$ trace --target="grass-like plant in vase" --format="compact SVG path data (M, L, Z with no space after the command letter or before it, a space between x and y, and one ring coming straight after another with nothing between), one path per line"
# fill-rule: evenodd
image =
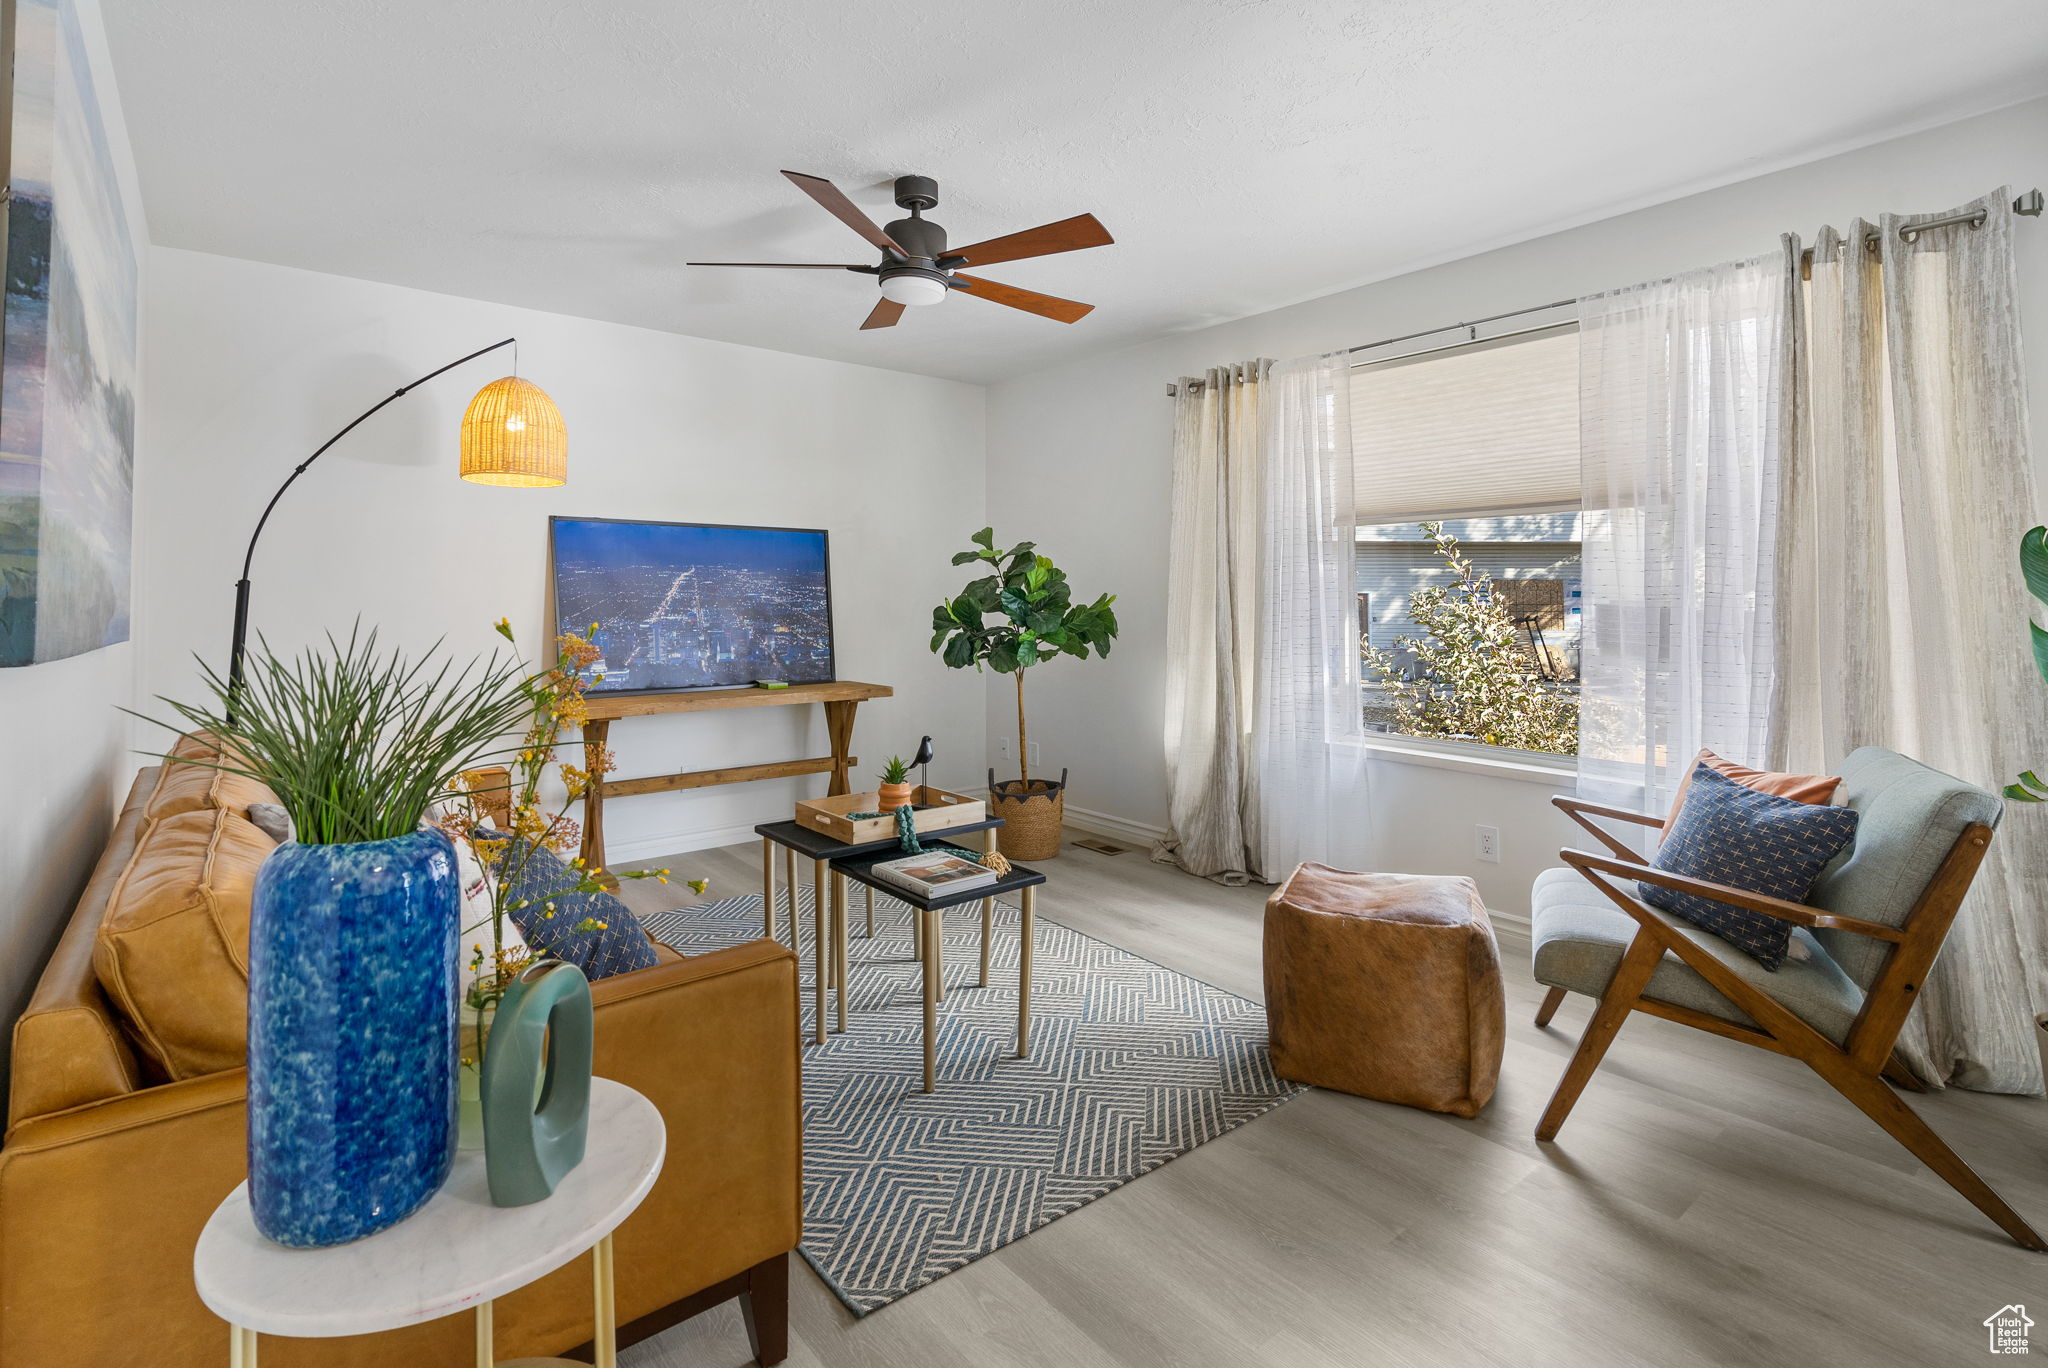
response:
M211 737L218 755L165 757L245 774L266 784L293 819L296 839L276 846L258 872L250 903L248 1050L249 1183L254 1220L264 1235L289 1246L325 1246L353 1240L399 1221L427 1200L445 1179L455 1151L459 890L458 861L446 835L421 820L460 772L492 752L529 712L533 698L519 661L475 660L460 667L432 652L416 661L380 649L372 630L282 659L260 640L238 688L202 664L210 704L166 702L184 723L161 725Z
M2048 526L2036 526L2023 537L2020 553L2023 574L2031 596L2044 605L2048 605ZM2006 786L2003 793L2009 799L2028 802L2048 802L2048 783L2034 770L2022 772L2017 782ZM2048 630L2041 623L2030 620L2028 624L2033 658L2044 681L2048 681Z
M1024 692L1025 671L1063 655L1085 660L1092 650L1105 658L1118 631L1113 595L1104 594L1091 603L1075 604L1065 575L1029 541L999 552L995 547L992 528L983 528L972 536L973 547L952 556L953 566L974 565L989 571L933 610L931 648L950 668L988 668L1016 678L1019 779L990 783L995 812L1007 822L998 839L1005 854L1024 859L1043 859L1057 855L1065 783L1031 778Z
M552 810L540 795L561 729L585 720L580 671L597 653L579 637L561 637L553 665L531 674L516 656L453 664L434 650L416 662L379 649L374 629L282 660L261 641L239 690L202 664L211 705L168 703L189 731L215 740L218 756L169 755L165 759L243 773L268 785L292 819L295 835L265 859L252 894L250 935L249 1106L252 1204L260 1230L282 1244L313 1246L344 1242L392 1224L418 1207L444 1180L456 1143L461 938L489 926L491 954L478 941L469 1004L487 1011L532 958L506 929L512 915L570 892L594 892L601 872L573 863L539 888L522 883L525 861L573 845L578 833L564 813L596 777L573 765L559 767L567 799ZM464 775L482 761L510 756L512 831L488 832ZM465 926L457 843L474 853L488 896L487 911ZM624 871L624 877L666 879L661 871Z

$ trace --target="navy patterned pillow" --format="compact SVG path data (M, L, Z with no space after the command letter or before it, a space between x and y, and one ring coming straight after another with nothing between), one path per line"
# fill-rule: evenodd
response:
M1855 837L1858 814L1850 808L1811 804L1750 789L1702 763L1696 765L1684 804L1652 867L1793 902L1804 902L1823 869ZM1787 955L1792 925L1780 919L1650 883L1637 884L1642 900L1722 937L1774 971Z
M657 956L637 917L616 897L608 893L553 893L576 882L560 857L542 846L524 857L523 843L513 842L505 858L520 870L509 891L509 901L530 900L530 905L509 913L526 944L538 953L577 965L591 981L657 965ZM587 919L602 925L586 932L574 929Z

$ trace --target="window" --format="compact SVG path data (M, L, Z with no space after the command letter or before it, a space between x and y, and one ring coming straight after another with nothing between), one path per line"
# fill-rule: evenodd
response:
M1352 372L1352 421L1359 509L1357 576L1361 626L1361 682L1366 730L1457 743L1572 755L1576 749L1580 587L1577 350L1575 330L1567 323L1537 334L1358 364Z

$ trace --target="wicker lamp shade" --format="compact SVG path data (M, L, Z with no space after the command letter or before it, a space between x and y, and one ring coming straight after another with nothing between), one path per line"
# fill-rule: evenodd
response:
M558 409L544 390L518 377L504 377L479 390L465 413L460 432L460 475L464 480L489 485L524 487L558 486L566 483L566 426Z

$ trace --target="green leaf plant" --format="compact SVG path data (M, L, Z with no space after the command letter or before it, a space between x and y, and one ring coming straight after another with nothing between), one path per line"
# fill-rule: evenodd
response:
M1112 607L1116 596L1106 594L1087 604L1074 604L1066 576L1029 541L997 551L992 528L983 528L972 536L973 548L954 554L951 564L987 571L933 610L931 648L950 668L984 667L1016 677L1019 775L1024 786L1030 785L1024 694L1024 671L1062 655L1085 659L1092 650L1106 658L1119 629Z
M2048 526L2037 526L2023 536L2020 551L2021 567L2029 592L2036 601L2048 606ZM2048 801L2048 783L2037 772L2030 770L2022 773L2017 782L2006 786L2003 791L2008 799L2027 802ZM2031 619L2028 625L2034 661L2044 680L2048 682L2048 629Z
M181 720L174 722L133 714L171 731L211 734L223 747L220 760L166 754L160 758L247 775L268 785L292 818L297 840L311 845L376 841L408 834L461 772L496 749L533 708L533 696L520 660L493 657L458 666L431 650L416 662L379 649L376 630L356 630L344 642L332 637L291 660L276 655L262 638L247 660L247 678L238 690L202 660L201 679L212 700L198 705L160 698Z

